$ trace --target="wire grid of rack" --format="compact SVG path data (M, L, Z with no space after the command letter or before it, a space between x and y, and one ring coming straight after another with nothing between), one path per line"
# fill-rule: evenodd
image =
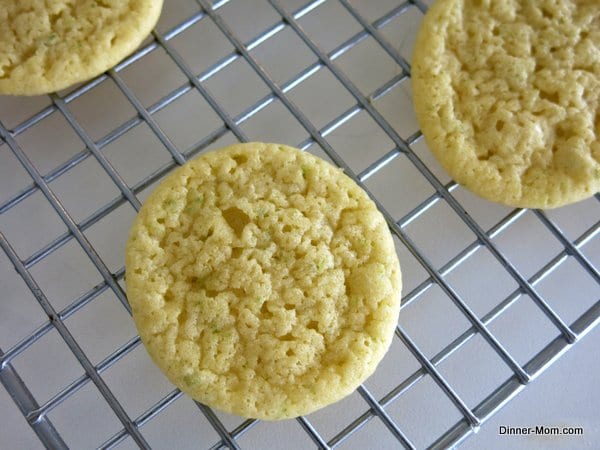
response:
M599 255L594 246L600 225L597 197L583 203L587 215L583 226L571 226L573 210L565 214L503 209L473 198L448 178L424 151L420 131L410 131L384 113L381 101L409 83L410 67L405 51L428 5L420 1L352 2L348 0L216 2L166 1L163 17L177 23L158 28L138 51L105 74L70 91L49 96L41 106L34 101L23 119L6 125L16 114L15 102L0 104L0 157L15 159L18 170L0 160L7 172L25 171L32 180L0 200L0 245L8 261L1 277L7 281L20 278L43 310L44 322L0 351L0 381L43 445L52 448L67 448L66 432L55 424L52 414L93 384L102 404L117 420L117 427L100 441L87 443L105 448L152 447L146 430L185 396L169 385L166 393L134 414L107 380L110 369L141 346L135 334L99 359L77 338L69 321L101 301L104 294L111 291L120 303L117 318L130 312L122 284L124 273L121 260L103 256L103 246L90 237L89 231L107 219L111 222L125 204L138 211L143 196L170 170L206 149L231 141L249 141L247 123L276 104L280 107L266 125L268 130L286 110L307 136L294 144L331 160L371 193L394 233L405 276L402 313L390 354L404 354L414 362L404 374L395 373L398 361L381 365L372 382L359 387L345 414L339 409L286 422L284 436L297 436L298 430L317 448L331 448L353 443L360 431L377 421L379 446L431 447L441 448L460 443L600 321L600 304L595 290L576 312L566 311L542 285L563 267L570 265L597 288L600 277L593 260ZM100 281L60 304L45 287L37 267L75 241L100 275ZM36 395L21 360L53 332L84 371L45 395ZM19 137L59 116L85 147L57 165L41 168ZM117 195L86 213L74 212L61 192L73 192L57 183L91 159L96 162L93 169L108 176ZM166 160L133 182L109 151L111 145L143 126L157 142ZM451 276L484 252L503 274L508 291L483 309ZM192 142L183 147L158 119L160 113L192 92L199 95L216 118L216 126L206 130L193 118ZM197 403L194 410L201 414L189 426L211 425L200 441L208 448L244 448L243 438L261 422L231 418ZM135 77L126 71L160 51L178 71L180 83L161 97L149 99L136 94ZM510 346L495 326L519 304L531 305L548 331L526 353ZM30 235L22 245L6 234L4 219L36 195L42 199L41 216L17 215L16 228L32 229L28 224L52 210L67 227L34 246ZM476 395L464 391L465 379L476 373L472 362L468 372L444 367L457 353L478 339L478 352L490 352L502 368L490 364L489 370L502 374ZM365 43L373 44L394 66L392 76L367 90L355 82L354 69L369 69L369 58L343 65L344 56ZM434 432L431 419L410 425L394 408L428 379L433 389L417 396L416 404L424 403L427 396L437 396L450 406L435 413L448 418ZM433 300L452 306L465 324L453 334L441 336L439 345L433 345L419 333L433 317L431 313L411 313L411 308ZM176 45L177 38L207 23L218 32L226 50L218 49L211 64L193 69L189 50ZM543 229L539 247L545 249L533 270L523 269L518 256L505 248L501 239L522 223ZM327 120L304 111L328 110L327 87L319 90L316 107L302 107L304 96L293 93L325 71L351 100ZM296 56L287 61L293 76L276 74L283 65L268 67L255 52L272 42L276 48L283 33L300 42L313 61L301 68L293 67ZM348 124L359 129L357 117L367 118L377 133L384 135L392 147L376 153L369 148L380 144L371 135L358 153L345 155L334 134ZM108 132L90 131L103 113L93 108L91 114L78 116L77 103L108 83L115 89L110 95L102 91L94 101L104 96L108 113L117 109L118 98L124 98L133 115L113 118ZM437 231L445 240L456 241L447 254L437 255L427 241L419 240L420 219L442 204L449 231ZM226 91L249 74L259 79L266 91L231 114L236 107L219 101L219 89ZM339 18L342 11L353 24L348 36L333 45L322 35L330 26L318 21L325 8L334 8L330 17ZM246 73L238 66L222 89L209 84L239 62L244 62ZM73 276L74 264L64 263L48 275L65 281ZM407 27L408 44L391 41L387 31ZM482 266L475 263L466 276L474 285L480 277L487 284ZM378 183L369 183L398 162L404 162ZM203 42L192 40L192 51L203 53ZM265 25L261 15L267 6L273 20ZM321 420L337 422L325 433ZM164 423L163 434L176 425L175 420ZM475 203L495 220L470 208ZM450 326L444 317L435 319L440 327ZM467 232L454 232L452 219ZM418 279L408 260L421 270ZM247 29L238 29L242 22L254 24ZM269 430L256 438L264 443ZM316 17L317 28L305 20ZM1 302L17 302L21 299L3 298ZM382 78L371 72L365 79ZM428 188L417 190L415 181ZM347 139L361 139L350 132ZM486 285L477 296L485 297ZM505 238L514 244L519 237ZM331 417L340 415L341 425ZM477 363L485 368L486 358ZM115 231L124 236L126 228Z

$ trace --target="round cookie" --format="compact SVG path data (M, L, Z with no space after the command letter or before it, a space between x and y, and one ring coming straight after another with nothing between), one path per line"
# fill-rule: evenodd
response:
M523 1L513 0L438 0L426 14L418 34L413 58L412 81L416 114L427 143L438 160L456 181L482 197L516 207L552 208L589 197L600 190L600 117L598 113L600 94L600 3L596 0Z
M173 383L197 401L240 416L272 420L290 418L312 412L353 392L375 369L391 343L399 314L401 281L399 264L387 223L367 194L340 170L312 155L284 145L252 143L235 145L202 156L183 165L167 177L144 203L131 229L126 250L126 272L127 292L137 329L151 357Z
M160 15L163 0L26 0L0 0L0 23L4 25L0 30L0 94L25 95L36 95L57 91L73 84L93 78L115 65L137 48L155 25Z

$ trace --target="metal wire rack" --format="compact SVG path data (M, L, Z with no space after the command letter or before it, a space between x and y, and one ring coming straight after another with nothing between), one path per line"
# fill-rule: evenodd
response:
M172 418L169 411L186 399L180 391L137 375L136 383L149 385L151 401L132 406L110 372L141 347L138 336L118 331L130 327L129 308L123 287L122 246L127 224L149 190L169 171L208 148L231 141L278 140L329 158L369 192L388 221L401 255L405 284L401 317L390 353L375 375L348 400L310 416L276 425L256 437L259 447L268 447L268 434L279 426L285 436L297 436L299 449L311 445L326 449L354 443L358 449L361 430L375 426L379 447L442 448L461 443L600 321L597 237L600 225L597 196L565 214L506 209L475 199L450 180L428 155L412 115L409 96L410 47L427 2L391 0L375 2L340 0L288 1L168 0L154 34L138 51L101 77L65 92L33 100L0 99L0 245L5 255L1 275L8 294L4 299L0 347L0 381L41 443L47 447L160 448L153 425L163 420L161 434L174 442L176 424L193 413L187 428L205 430L193 439L193 448L240 448L261 422L232 418L199 404ZM452 361L471 345L491 356L478 362L485 388L471 393L462 371L454 369ZM112 301L113 295L121 305L90 345L76 324L89 310ZM531 343L526 350L513 345L514 327L507 334L498 323L522 306L538 321L539 337L533 325L525 326ZM56 158L35 151L26 136L37 133L46 147L66 146L66 140L52 141L58 119L82 148ZM418 405L429 401L442 418L435 428L430 421L411 423L398 405L416 391ZM568 309L551 291L552 283L573 282L575 273L587 287L581 301ZM56 343L76 362L57 375L40 362L46 352L55 360L54 348L41 345L57 334ZM84 280L74 289L57 290L55 283L68 285L78 278L79 259L59 255L66 248L76 248L99 279L95 283ZM99 436L77 433L79 417L92 416ZM165 83L155 74L148 78L145 63L160 56ZM80 412L70 401L91 390L98 397ZM529 246L511 232L525 228L539 238ZM494 266L500 298L490 294L488 267ZM129 145L143 149L126 164L118 158ZM102 354L94 350L113 334L121 341ZM89 174L105 177L108 197L95 195L104 189ZM42 309L33 313L22 298L29 295ZM189 105L206 105L198 114L177 108ZM73 174L92 161L91 172L78 178ZM99 425L106 409L112 420L106 430ZM18 330L10 326L11 313L20 318ZM174 122L160 114L174 108ZM358 142L356 151L346 152L348 142ZM101 313L90 312L93 322L102 321ZM525 258L513 249L525 246ZM24 282L22 292L9 287ZM475 363L471 360L469 377L474 376ZM156 384L164 390L157 399ZM571 269L561 278L561 267ZM296 128L281 125L285 119ZM54 226L45 223L53 215Z

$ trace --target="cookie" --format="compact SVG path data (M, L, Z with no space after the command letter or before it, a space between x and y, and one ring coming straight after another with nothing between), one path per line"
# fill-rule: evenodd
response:
M304 415L351 394L375 369L391 343L399 314L401 281L400 268L391 235L383 217L366 193L340 170L312 155L284 145L254 143L231 146L194 159L171 173L147 199L133 223L126 249L126 273L127 293L139 334L153 360L173 383L197 401L239 416L274 420Z
M114 66L138 47L157 22L162 6L162 0L29 0L0 0L0 94L25 95L36 95L57 91L94 77Z
M590 197L600 190L600 117L598 113L600 94L600 3L596 0L519 1L515 0L438 0L427 13L418 32L412 67L412 82L416 114L427 144L441 164L457 182L482 197L514 207L553 208Z

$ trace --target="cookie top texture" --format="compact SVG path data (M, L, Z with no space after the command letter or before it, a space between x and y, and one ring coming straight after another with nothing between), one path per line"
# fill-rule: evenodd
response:
M0 89L0 94L25 95L36 95L57 91L94 77L111 68L136 49L151 31L159 17L163 0L0 0Z
M426 141L439 162L457 182L484 198L516 207L551 208L588 198L600 190L600 117L598 113L600 94L600 2L596 0L521 1L517 0L438 0L426 14L418 34L413 58L412 77L415 110Z
M290 418L311 412L351 394L375 369L391 343L399 314L401 279L399 263L386 221L365 192L339 169L306 152L278 144L251 143L235 145L199 156L171 173L147 199L132 226L126 250L126 279L128 296L139 333L152 358L172 382L197 401L240 416L272 420Z

